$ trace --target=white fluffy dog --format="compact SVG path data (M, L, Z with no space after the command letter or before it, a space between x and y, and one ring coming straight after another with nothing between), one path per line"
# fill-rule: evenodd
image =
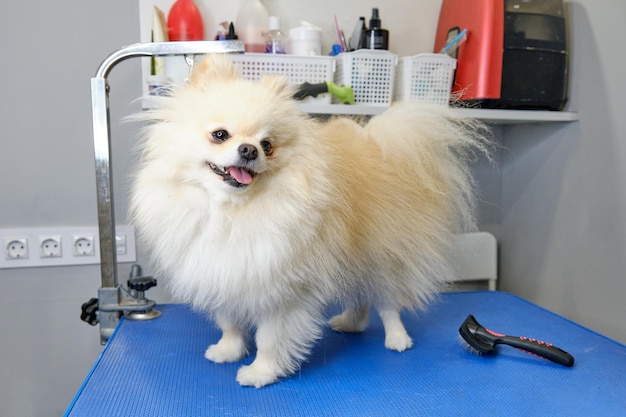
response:
M243 80L227 57L213 56L206 59L193 73L189 84L178 87L154 109L138 117L150 121L143 132L140 163L132 189L130 215L141 239L153 257L159 275L166 277L174 296L209 314L223 332L221 339L206 350L205 358L218 363L239 361L250 352L249 329L255 329L256 357L252 363L239 369L236 380L242 385L262 387L296 371L321 333L326 305L339 302L346 310L329 321L333 330L348 332L363 331L367 326L370 306L378 311L385 329L385 347L401 352L413 344L400 319L400 310L422 308L453 274L445 256L452 233L473 226L472 184L466 161L468 152L485 149L473 122L456 119L447 109L398 104L363 126L346 118L334 118L324 123L303 113L292 98L294 91L282 77L264 77L259 83Z

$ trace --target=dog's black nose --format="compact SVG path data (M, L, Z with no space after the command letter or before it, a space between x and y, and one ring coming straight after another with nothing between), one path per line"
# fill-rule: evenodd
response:
M242 144L238 147L238 151L241 157L247 160L253 160L257 158L258 156L258 152L257 148L253 145L249 144Z

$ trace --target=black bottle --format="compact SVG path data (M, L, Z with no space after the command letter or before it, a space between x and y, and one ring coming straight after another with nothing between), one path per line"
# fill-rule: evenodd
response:
M370 28L363 30L361 38L361 48L368 49L376 49L387 50L388 46L389 34L388 30L381 28L381 21L379 17L379 12L378 8L373 8L372 12L372 16L370 20Z

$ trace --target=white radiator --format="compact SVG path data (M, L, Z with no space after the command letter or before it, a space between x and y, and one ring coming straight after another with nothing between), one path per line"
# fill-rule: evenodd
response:
M497 242L494 236L487 232L475 232L455 235L452 254L453 263L457 272L456 280L461 281L480 281L484 280L488 281L488 286L489 290L496 290L498 268L497 265Z

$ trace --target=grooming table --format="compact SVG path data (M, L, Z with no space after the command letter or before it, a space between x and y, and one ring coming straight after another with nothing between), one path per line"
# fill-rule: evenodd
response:
M258 389L239 386L234 379L238 366L252 362L252 356L233 364L215 364L203 358L206 347L219 339L221 333L201 315L181 304L161 305L162 318L145 322L122 320L67 411L67 416L130 416L134 417L149 416L389 416L626 416L626 347L513 295L498 291L445 293L424 314L404 314L404 322L414 341L414 348L402 353L385 350L382 325L375 312L366 331L359 334L340 334L328 329L298 373L273 385ZM565 367L502 345L495 356L476 356L466 351L458 342L458 328L470 312L485 327L511 335L531 337L553 343L572 354L577 362L572 369Z

